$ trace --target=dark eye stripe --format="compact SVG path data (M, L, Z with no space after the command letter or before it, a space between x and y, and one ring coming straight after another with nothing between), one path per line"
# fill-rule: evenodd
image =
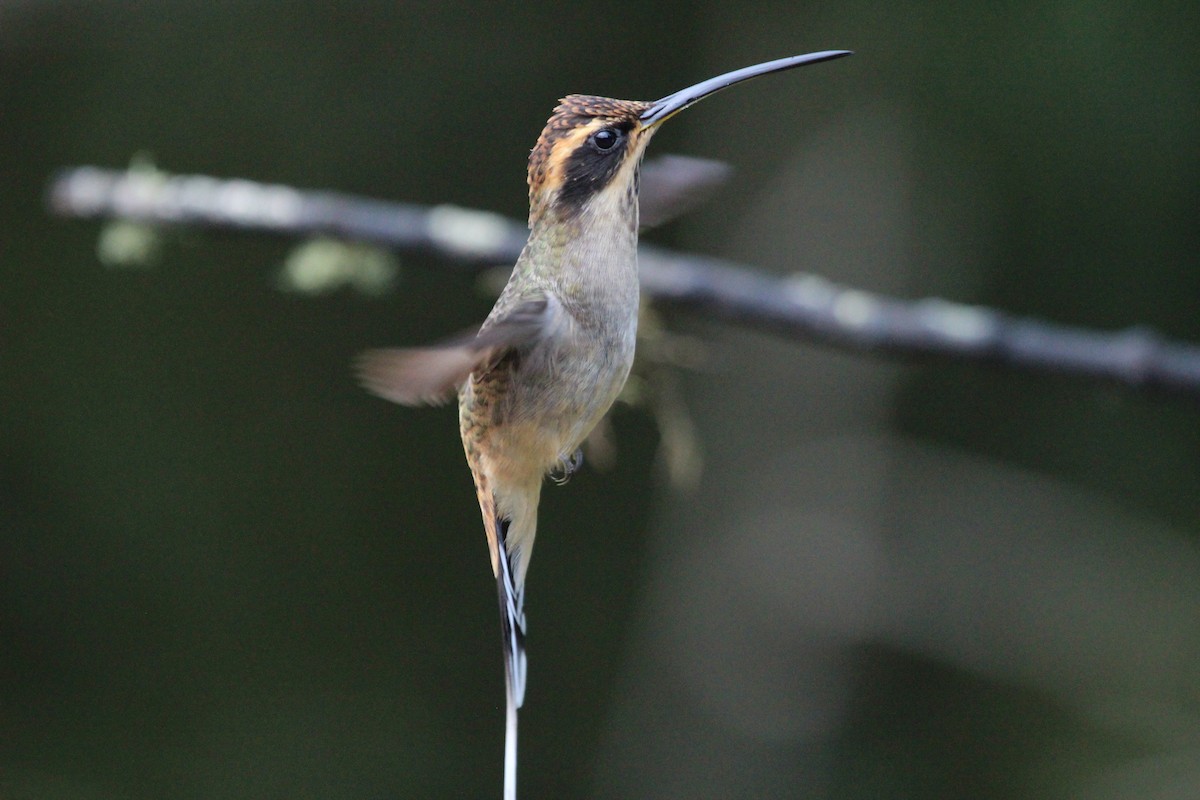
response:
M622 122L605 127L593 133L571 153L565 162L564 181L558 197L559 205L568 212L576 210L593 195L607 186L619 169L625 157L630 139L627 132L632 129L632 123Z

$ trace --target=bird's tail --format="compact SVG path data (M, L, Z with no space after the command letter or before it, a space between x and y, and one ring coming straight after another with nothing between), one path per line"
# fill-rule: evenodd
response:
M518 717L517 708L510 689L507 693L506 727L504 763L504 787L503 800L516 800L517 743L518 725Z
M520 551L510 551L508 542L509 520L497 519L498 568L496 577L502 630L502 641L509 694L515 703L515 708L519 709L523 703L526 679L525 622L523 606L523 587L518 581L516 562Z
M536 516L541 480L526 491L511 491L498 495L484 471L476 470L474 476L496 581L501 625L506 694L506 737L504 767L504 800L515 800L516 785L518 710L523 704L526 682L525 619L523 605L523 587L536 530Z
M504 769L504 800L516 800L518 710L523 703L526 677L525 622L523 608L523 587L515 581L513 557L506 544L510 520L496 518L496 526L498 558L497 585L500 611L506 683L506 723Z

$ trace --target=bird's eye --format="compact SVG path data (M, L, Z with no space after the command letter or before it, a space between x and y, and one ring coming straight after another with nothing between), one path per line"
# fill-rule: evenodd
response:
M592 135L591 140L594 146L601 151L608 151L615 147L620 138L620 132L611 128L603 128Z

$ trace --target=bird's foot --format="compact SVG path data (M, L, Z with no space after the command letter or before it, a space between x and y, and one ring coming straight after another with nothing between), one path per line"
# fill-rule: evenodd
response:
M584 457L582 448L578 448L570 457L562 457L556 467L551 471L550 476L555 483L559 485L565 484L583 465Z

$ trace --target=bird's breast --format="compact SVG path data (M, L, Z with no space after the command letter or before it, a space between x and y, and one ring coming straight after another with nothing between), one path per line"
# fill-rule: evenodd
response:
M625 384L634 358L639 298L636 215L632 226L620 215L598 214L595 200L583 215L567 224L557 226L545 221L535 229L511 280L549 295L556 310L537 339L510 353L482 373L474 374L462 398L465 441L469 430L491 462L529 480L528 470L540 476L574 453L611 406Z
M614 402L623 387L633 361L636 336L636 316L631 325L582 325L573 319L526 350L512 353L486 372L473 376L461 399L464 440L469 436L497 470L508 474L513 482L538 479L577 449Z

